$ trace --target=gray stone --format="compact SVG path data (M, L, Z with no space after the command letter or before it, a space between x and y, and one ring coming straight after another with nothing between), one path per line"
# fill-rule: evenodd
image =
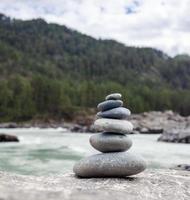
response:
M117 100L121 99L122 95L119 93L115 93L111 94L105 97L107 98L104 99L109 100Z
M132 132L133 128L133 126L131 122L124 120L115 119L111 119L101 118L102 119L97 119L94 123L94 128L99 131L112 132L117 133L121 133L126 134Z
M188 129L173 129L164 131L164 132L158 139L158 141L172 142L175 143L190 143L190 128L186 128Z
M5 134L0 134L0 142L19 142L19 140L17 136Z
M180 164L176 166L176 170L177 169L183 170L190 171L190 164Z
M132 140L127 136L123 134L105 132L103 133L95 134L90 137L90 144L97 150L104 153L109 152L119 152L128 150L132 145Z
M97 177L124 177L128 176L135 175L145 170L146 166L144 159L139 156L132 154L128 152L116 152L112 153L98 154L90 156L81 160L77 163L74 166L73 170L76 175L80 177L88 178Z
M109 100L99 103L97 107L99 111L104 111L119 107L123 106L123 101L119 100Z
M119 108L113 108L113 109L102 112L98 112L97 115L99 117L104 118L119 119L125 119L129 116L130 116L131 113L130 110L126 109L128 108L121 107L117 107Z

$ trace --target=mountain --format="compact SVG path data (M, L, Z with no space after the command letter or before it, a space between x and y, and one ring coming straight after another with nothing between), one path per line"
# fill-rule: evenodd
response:
M189 104L190 96L190 57L187 55L179 55L173 58L170 57L161 51L151 48L139 48L126 46L113 40L98 40L70 29L66 27L55 24L48 24L42 19L25 21L9 18L1 13L0 18L0 121L15 120L26 120L35 117L40 117L44 116L72 118L76 113L95 107L98 102L102 100L102 97L110 92L118 91L123 94L124 101L127 101L127 106L134 112L139 112L151 110L157 110L172 109L185 115L190 114L190 108Z

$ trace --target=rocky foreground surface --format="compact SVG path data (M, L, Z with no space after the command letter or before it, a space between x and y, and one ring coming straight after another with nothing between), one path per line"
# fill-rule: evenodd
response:
M135 177L118 179L116 178L107 179L103 178L89 179L78 179L72 174L68 174L56 176L38 177L17 175L1 172L0 173L0 200L34 200L38 199L43 200L57 199L72 200L90 200L92 199L103 200L107 199L112 200L124 200L122 199L139 200L141 199L146 200L190 200L190 173L184 171L170 170L162 170L148 171L148 170Z

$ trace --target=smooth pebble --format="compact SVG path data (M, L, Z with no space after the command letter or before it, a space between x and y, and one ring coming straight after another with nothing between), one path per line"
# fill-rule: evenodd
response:
M103 133L95 134L90 137L90 144L97 150L104 153L111 152L120 152L128 150L132 145L132 140L127 136L123 134L113 133L105 132Z
M123 107L119 107L117 108L113 108L113 109L101 112L99 112L97 113L97 117L105 118L118 119L125 119L130 116L131 113L129 109Z
M85 178L108 177L124 177L134 175L139 173L146 169L146 164L144 160L144 159L137 155L127 152L116 152L112 153L98 154L87 157L81 160L74 166L73 170L77 176Z
M97 107L99 111L104 111L119 107L123 106L123 101L119 100L109 100L99 103Z
M119 93L112 93L114 94L107 95L105 99L106 100L117 100L121 99L122 95Z
M99 131L112 132L117 133L121 133L125 134L129 133L133 130L133 126L132 123L126 120L112 119L101 118L96 120L95 120L94 124L94 128Z

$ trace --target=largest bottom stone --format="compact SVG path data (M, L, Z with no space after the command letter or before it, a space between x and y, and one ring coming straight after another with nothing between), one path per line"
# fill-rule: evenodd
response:
M76 163L73 169L73 170L77 176L85 178L106 177L122 177L134 175L139 173L146 169L146 164L144 160L144 159L137 155L127 152L116 152L114 153L108 153L92 155L92 156L85 158Z

